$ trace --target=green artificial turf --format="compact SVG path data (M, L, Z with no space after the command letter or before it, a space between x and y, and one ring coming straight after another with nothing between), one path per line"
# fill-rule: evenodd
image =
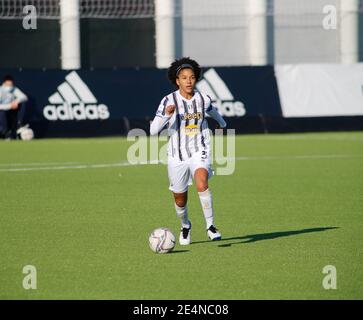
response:
M173 198L168 188L167 167L161 164L125 165L128 147L133 143L122 138L78 139L54 139L0 142L0 299L363 299L363 289L363 137L363 132L323 133L271 135L245 135L236 137L236 157L235 170L232 175L212 177L209 184L213 194L216 224L224 238L218 242L207 241L203 216L194 184L189 190L189 214L193 225L191 246L181 247L178 243L171 254L153 254L148 245L148 235L156 227L169 227L178 238L179 222L174 211ZM25 265L34 265L37 271L37 290L25 290L22 285L24 275L22 271ZM323 289L323 267L331 264L337 269L337 290Z

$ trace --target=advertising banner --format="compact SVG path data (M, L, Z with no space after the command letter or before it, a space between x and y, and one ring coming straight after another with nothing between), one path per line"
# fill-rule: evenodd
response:
M37 137L97 136L126 134L128 130L134 127L147 128L162 98L175 89L168 81L166 70L152 68L130 69L109 70L111 69L65 71L61 70L1 70L5 73L10 73L14 78L16 84L29 98L26 108L26 120L34 129ZM197 89L209 95L220 112L224 117L233 119L232 123L238 131L239 119L251 117L256 119L262 115L281 117L281 110L273 67L259 67L205 68L201 78L197 85Z
M310 65L279 65L275 66L276 75L283 116L288 118L295 117L310 117L363 116L363 64L346 65L316 64Z

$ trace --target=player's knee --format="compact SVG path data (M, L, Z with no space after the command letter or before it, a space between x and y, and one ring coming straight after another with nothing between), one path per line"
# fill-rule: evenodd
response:
M208 183L206 182L200 182L196 187L198 192L203 192L208 189Z
M175 199L175 202L178 207L185 207L187 203L186 199Z
M208 179L205 177L198 177L196 180L196 188L198 192L202 192L208 189Z
M184 194L174 194L175 204L179 207L185 207L187 203L187 196Z
M184 208L186 206L187 202L185 201L178 200L180 201L175 201L176 205L181 208Z

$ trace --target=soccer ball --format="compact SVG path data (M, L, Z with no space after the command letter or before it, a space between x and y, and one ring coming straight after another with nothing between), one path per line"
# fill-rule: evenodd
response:
M149 239L149 244L152 251L156 253L167 253L172 251L175 245L175 237L173 233L167 228L159 228L157 229L156 229L150 234Z
M28 124L22 127L17 130L17 134L20 136L21 140L23 140L28 141L33 139L34 137L34 133L32 129L30 128Z

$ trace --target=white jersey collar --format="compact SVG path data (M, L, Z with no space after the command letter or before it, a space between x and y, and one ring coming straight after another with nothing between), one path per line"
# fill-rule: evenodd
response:
M196 98L196 94L197 92L198 91L194 90L194 94L192 98L188 100L188 99L185 98L181 95L179 90L176 90L177 95L183 100L185 100L187 102L191 102Z

